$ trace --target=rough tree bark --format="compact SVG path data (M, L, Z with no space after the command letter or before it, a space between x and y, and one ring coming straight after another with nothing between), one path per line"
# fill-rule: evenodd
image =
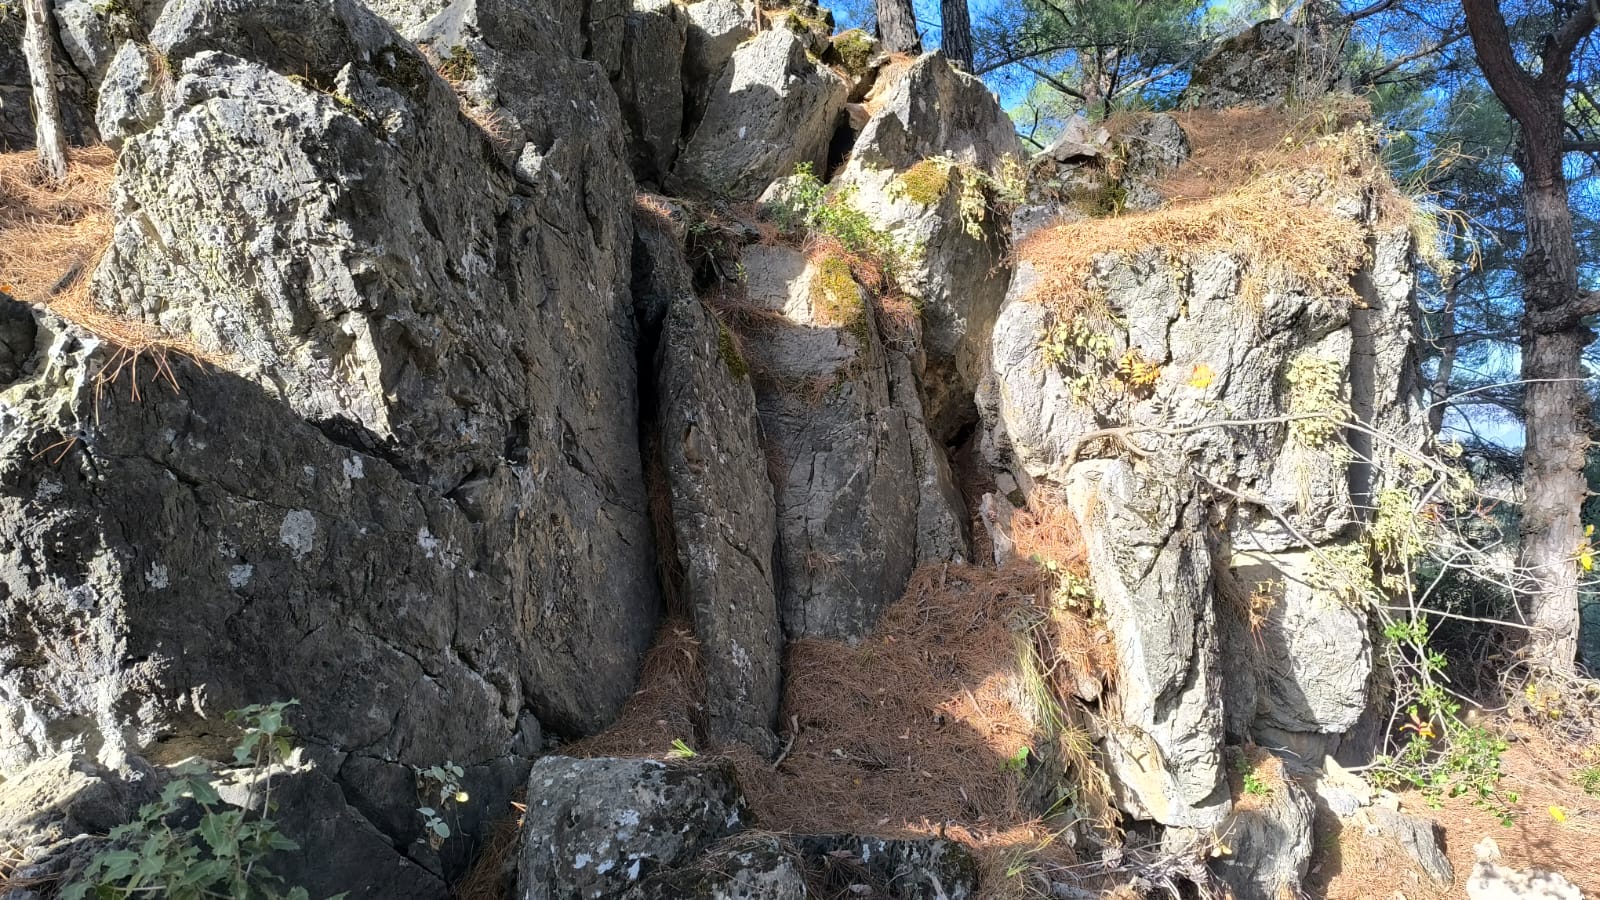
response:
M1462 0L1478 61L1494 93L1518 125L1516 163L1521 172L1527 236L1522 268L1524 298L1521 376L1525 383L1524 504L1522 514L1520 563L1534 583L1528 594L1529 659L1566 673L1574 668L1579 623L1577 550L1585 543L1579 515L1586 490L1584 474L1590 413L1581 353L1595 339L1583 318L1600 311L1600 294L1579 291L1577 254L1567 184L1563 171L1563 110L1574 51L1596 27L1596 15L1588 4L1566 18L1544 44L1539 75L1533 75L1517 61L1503 16L1494 0Z
M921 45L911 0L875 0L875 6L879 37L885 49L890 52L921 54Z
M968 0L941 0L941 16L942 50L952 64L964 71L971 72L973 68L973 53Z
M49 177L59 181L66 177L66 141L62 123L54 73L53 42L50 13L47 0L24 0L25 29L22 48L30 73L36 128L36 147L41 164Z

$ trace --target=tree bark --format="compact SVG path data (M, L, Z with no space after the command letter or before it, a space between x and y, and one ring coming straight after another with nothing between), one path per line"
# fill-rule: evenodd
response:
M875 0L879 38L888 52L921 54L921 45L911 0Z
M53 34L47 0L24 0L25 29L22 49L29 69L36 126L36 147L41 164L49 178L59 181L66 177L66 140L62 125L55 76L53 53Z
M973 71L973 52L968 0L941 0L942 50L951 63L967 73Z
M1573 51L1596 26L1594 14L1585 7L1565 20L1543 46L1540 73L1536 78L1517 61L1503 17L1495 0L1462 0L1479 62L1494 93L1518 125L1516 164L1521 171L1527 246L1520 267L1523 280L1522 375L1526 397L1520 565L1531 582L1527 611L1529 660L1558 672L1571 672L1575 664L1579 618L1577 552L1586 541L1579 518L1587 487L1583 472L1587 448L1589 411L1582 352L1595 338L1583 321L1592 312L1590 298L1579 290L1576 249L1568 185L1563 170L1563 109Z

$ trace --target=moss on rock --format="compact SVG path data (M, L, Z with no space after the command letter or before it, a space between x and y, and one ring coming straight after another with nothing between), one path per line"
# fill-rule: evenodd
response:
M933 206L941 201L949 187L953 168L944 161L933 159L926 159L917 163L897 178L898 191L905 197L924 206Z

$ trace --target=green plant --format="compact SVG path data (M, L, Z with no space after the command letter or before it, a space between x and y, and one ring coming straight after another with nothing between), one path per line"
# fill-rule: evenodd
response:
M298 844L281 834L272 816L271 769L284 763L292 750L292 731L284 722L285 711L297 700L244 707L226 714L226 720L239 726L243 734L233 753L235 762L246 766L245 783L264 785L258 812L226 804L215 789L215 775L196 762L173 770L177 776L163 788L158 800L140 807L137 819L110 831L109 844L60 895L63 900L85 900L150 896L182 900L207 900L211 898L262 898L266 900L304 900L309 896L303 888L286 886L264 863L272 852L298 850Z
M737 341L730 329L726 325L718 322L718 353L724 364L736 379L745 379L749 373L748 363L740 352Z
M414 769L419 784L419 794L425 797L436 794L438 806L422 806L417 810L424 818L426 841L435 851L453 834L444 816L470 800L469 794L462 789L460 782L464 775L463 768L447 760L444 764Z
M853 188L830 192L815 174L810 163L801 163L774 200L765 207L764 213L782 232L793 234L816 233L833 238L848 252L869 257L883 269L885 277L891 280L894 273L912 262L915 254L887 232L876 227L869 216L852 205Z
M669 759L687 760L697 757L699 754L682 739L680 738L672 740L671 748L666 755Z
M1234 757L1233 766L1236 773L1240 775L1242 784L1242 791L1246 796L1263 797L1271 796L1274 792L1272 785L1261 775L1251 757L1248 753L1241 752Z
M942 200L949 187L954 167L953 161L944 157L935 157L920 161L893 179L887 189L891 197L903 197L923 206L934 206Z
M1580 768L1576 774L1576 779L1580 787L1585 793L1596 796L1600 796L1600 762Z
M1290 423L1291 434L1306 446L1321 448L1335 437L1349 415L1349 408L1341 396L1344 379L1343 366L1336 360L1308 354L1293 359L1286 377L1288 383L1291 415L1300 416Z
M1031 753L1030 748L1022 745L1013 755L1002 762L1002 772L1019 775L1025 774Z
M860 76L868 73L876 48L874 40L862 29L852 29L833 36L831 46L833 54L850 75Z

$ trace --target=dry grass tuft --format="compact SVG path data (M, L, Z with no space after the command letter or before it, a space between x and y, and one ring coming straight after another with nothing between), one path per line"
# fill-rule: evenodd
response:
M484 845L480 848L469 869L451 888L451 900L503 900L513 895L515 877L514 866L523 823L521 814L514 812L492 823L489 828Z
M137 368L147 357L157 374L173 381L167 355L174 352L203 362L220 363L220 359L186 338L170 335L153 325L133 319L94 302L89 284L111 240L113 227L109 194L114 180L116 155L106 147L69 149L68 176L59 184L44 177L33 151L0 154L0 288L17 299L41 307L85 329L118 350L100 377L102 386L127 373L134 375L134 390L137 397Z
M642 667L638 690L626 703L618 719L604 732L563 747L564 754L577 757L663 757L676 739L697 747L702 733L704 683L700 662L699 642L694 636L692 625L686 619L672 618L663 623Z
M1376 153L1376 131L1364 123L1371 113L1362 100L1335 98L1303 110L1237 109L1176 114L1192 142L1193 154L1184 165L1155 183L1167 204L1154 211L1068 223L1037 232L1016 249L1017 258L1033 263L1043 277L1033 296L1068 316L1093 308L1099 299L1090 281L1096 261L1105 256L1127 257L1160 250L1180 268L1186 257L1209 252L1228 252L1242 263L1240 294L1249 302L1259 302L1267 290L1295 286L1359 302L1349 280L1367 257L1367 236L1362 223L1331 209L1331 197L1359 197L1376 209L1381 227L1410 224L1416 217L1415 205L1393 185Z
M1089 220L1040 230L1024 240L1015 255L1032 264L1041 277L1031 296L1069 316L1094 308L1100 299L1091 282L1096 263L1105 256L1129 258L1148 251L1160 251L1180 267L1186 257L1212 252L1228 252L1241 264L1241 296L1258 303L1269 288L1294 285L1359 302L1349 280L1366 258L1366 233L1359 222L1339 216L1312 197L1306 196L1287 175L1259 179L1229 194L1145 213Z

